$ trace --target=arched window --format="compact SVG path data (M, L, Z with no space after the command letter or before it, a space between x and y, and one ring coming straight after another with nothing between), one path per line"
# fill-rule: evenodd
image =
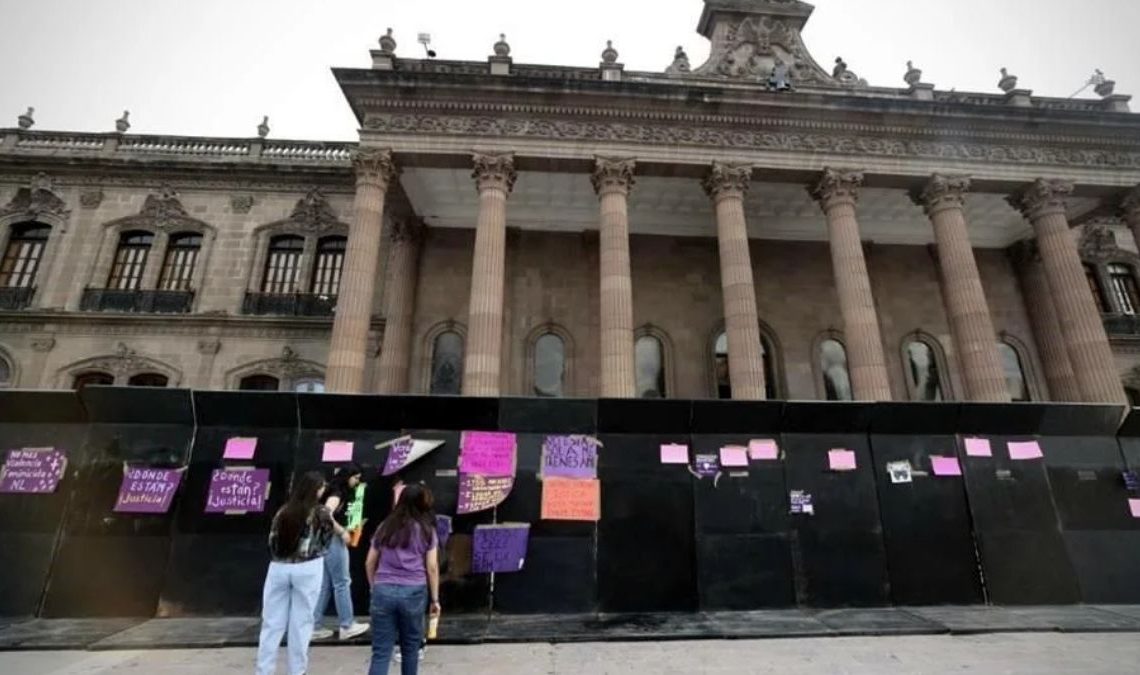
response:
M194 273L202 244L202 236L197 233L184 233L175 234L170 237L158 285L158 290L169 291L190 291Z
M107 287L114 290L139 290L143 274L153 241L153 236L150 232L142 231L129 231L121 233Z
M13 374L13 370L11 365L1 353L0 355L0 389L6 388L12 386Z
M657 337L650 335L644 335L635 342L635 360L636 388L637 396L641 398L663 398L667 397L665 376L664 353L661 341Z
M1023 402L1032 400L1030 393L1021 355L1017 349L1009 343L1003 341L998 343L999 354L1001 359L1011 400L1015 402Z
M128 380L128 386L139 387L156 387L163 388L168 386L168 376L158 373L141 373L131 376Z
M826 401L853 401L853 396L848 369L845 346L836 339L830 338L820 342L819 355L820 370L823 380Z
M261 374L255 374L241 378L239 385L239 390L252 391L278 391L280 388L280 381L277 377Z
M560 397L564 395L565 370L565 343L561 337L553 333L545 333L536 340L534 348L534 395L540 397Z
M109 386L114 384L114 377L108 373L97 371L90 371L78 375L74 378L72 388L78 390L88 386L98 385L99 386Z
M1124 264L1109 264L1107 270L1116 308L1119 312L1128 315L1134 315L1140 312L1140 296L1132 267Z
M325 385L323 379L314 377L298 378L293 384L294 391L304 393L325 393Z
M934 349L926 340L912 339L906 343L903 350L908 386L911 396L911 400L920 401L943 401L944 397L939 361Z
M1095 267L1089 264L1083 265L1088 284L1098 311L1102 314L1106 312L1106 302L1100 284Z
M0 261L0 287L11 288L29 288L34 285L37 272L50 232L50 227L41 223L31 222L12 225L11 234L3 257Z
M459 395L462 390L464 347L463 337L455 331L445 331L436 336L433 343L431 363L431 376L429 388L429 393L435 395Z
M329 236L319 240L317 246L317 256L313 274L312 289L313 294L328 296L337 296L344 262L347 238L342 236Z
M292 293L297 290L304 246L304 238L287 234L274 237L270 240L262 286L262 293L281 294Z

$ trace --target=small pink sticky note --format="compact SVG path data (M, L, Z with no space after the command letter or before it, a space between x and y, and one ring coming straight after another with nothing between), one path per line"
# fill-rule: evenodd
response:
M856 456L854 451L845 449L833 449L829 451L829 466L832 471L851 471L856 469Z
M748 449L751 460L756 461L773 460L777 460L779 456L779 451L778 446L775 440L767 439L755 439L750 441Z
M962 473L958 458L954 456L939 456L933 455L930 457L934 476L961 476Z
M687 465L689 461L688 445L678 444L664 444L660 446L660 462L663 464L682 464Z
M322 457L322 462L352 462L354 445L353 442L339 441L328 441L324 443Z
M1008 449L1011 460L1025 460L1038 459L1043 457L1042 451L1037 441L1029 441L1027 442L1008 442Z
M1134 499L1129 499L1129 506L1132 517L1135 518L1140 519L1140 499Z
M227 440L224 448L223 459L244 460L251 460L254 456L257 444L257 438L247 437L234 437Z
M967 456L978 457L992 457L992 453L990 441L984 438L965 438L965 448Z
M722 467L748 467L748 449L742 446L725 446L720 449L720 463Z

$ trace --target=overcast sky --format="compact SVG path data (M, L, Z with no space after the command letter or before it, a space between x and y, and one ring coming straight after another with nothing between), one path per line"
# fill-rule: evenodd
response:
M17 115L34 105L37 130L110 131L124 108L131 111L132 132L252 137L262 115L270 115L271 138L356 140L356 123L330 72L331 66L369 68L369 50L388 26L395 30L398 57L422 57L417 32L430 32L440 59L485 60L500 32L506 32L516 62L596 66L606 39L612 39L628 69L661 71L670 63L675 46L683 44L696 68L708 55L708 42L695 31L702 0L50 0L0 0L0 21L5 28L0 53L0 127L14 126ZM924 80L944 90L998 92L999 67L1005 66L1038 95L1066 97L1078 90L1097 67L1117 82L1117 93L1140 95L1140 0L815 0L816 10L804 33L811 54L827 68L838 54L874 86L901 86L907 59L924 70Z

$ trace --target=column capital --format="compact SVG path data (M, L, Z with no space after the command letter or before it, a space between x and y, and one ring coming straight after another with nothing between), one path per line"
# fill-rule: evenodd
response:
M378 186L385 191L390 183L398 174L398 169L393 161L391 151L387 149L373 148L360 148L353 153L352 163L357 179L357 184L370 184Z
M858 189L862 186L864 179L863 171L844 169L825 168L815 186L809 190L814 199L820 202L821 208L826 210L832 206L843 203L855 204L858 199Z
M422 218L418 216L404 216L400 217L392 217L391 222L392 226L389 231L392 241L397 242L403 242L417 244L421 243L426 235L427 226Z
M962 209L965 205L965 195L970 191L971 181L970 176L942 174L935 173L922 190L912 195L912 199L924 209L925 213L929 216L944 210L953 208Z
M1067 215L1067 199L1074 189L1074 184L1070 181L1058 179L1047 179L1039 178L1019 193L1009 196L1008 201L1028 219L1032 221L1043 216L1058 213L1062 215Z
M717 162L713 162L707 175L702 182L702 186L707 194L715 200L728 196L736 196L743 197L747 192L750 186L753 167L748 164L736 164Z
M1135 225L1140 224L1140 186L1137 186L1125 195L1120 204L1120 212L1129 224Z
M482 192L489 189L498 189L510 194L517 179L517 172L514 165L514 155L510 153L500 154L492 154L475 152L473 156L474 169L472 175L476 182L477 191Z
M619 192L627 195L635 183L634 172L637 163L632 159L617 159L597 157L595 161L595 166L591 176L591 181L596 192L599 196L612 192Z

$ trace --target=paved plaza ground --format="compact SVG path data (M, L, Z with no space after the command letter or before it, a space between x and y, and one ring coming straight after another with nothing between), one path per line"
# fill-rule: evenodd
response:
M1065 673L1100 674L1135 673L1140 667L1140 634L999 633L986 635L725 640L658 642L441 646L431 648L421 671L424 675L456 674L467 675L695 675L825 673L859 674L904 673ZM0 673L26 675L97 675L105 673L156 675L252 673L254 650L249 648L90 652L78 651L0 652ZM364 673L368 655L367 647L315 647L310 668L312 675ZM278 672L285 673L283 657Z

